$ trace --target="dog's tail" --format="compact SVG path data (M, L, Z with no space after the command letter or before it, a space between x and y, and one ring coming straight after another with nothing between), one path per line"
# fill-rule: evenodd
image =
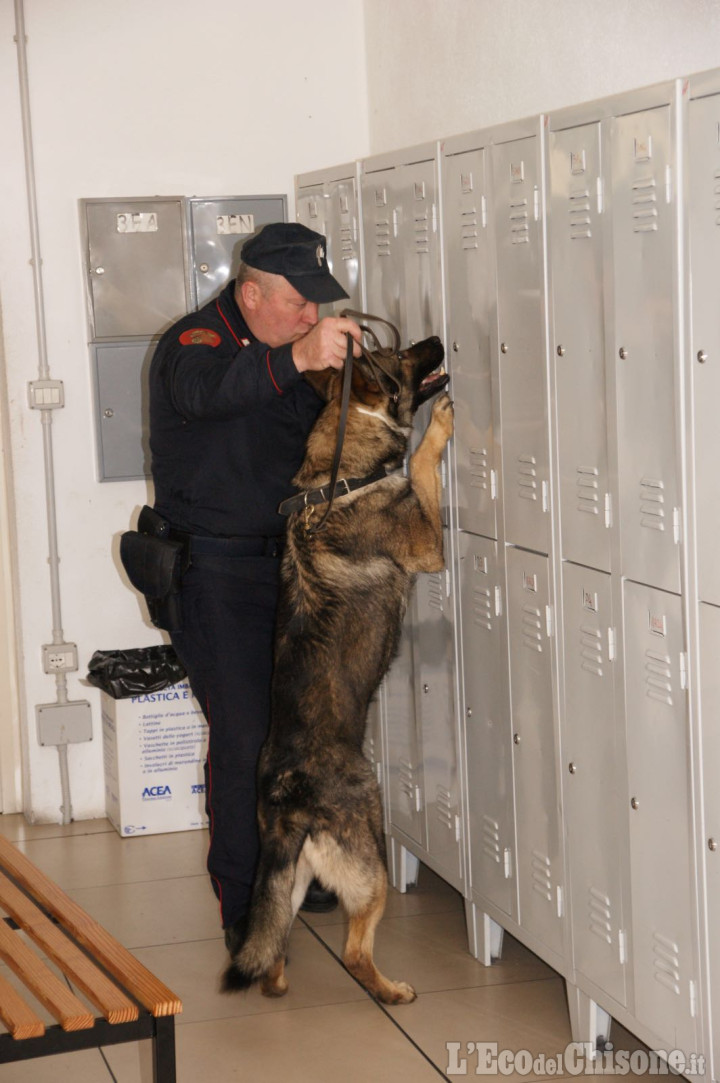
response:
M243 991L265 976L277 960L284 957L287 942L295 914L292 898L297 861L304 842L304 834L292 840L285 838L283 847L273 846L263 848L256 877L246 937L224 972L221 988L223 992Z

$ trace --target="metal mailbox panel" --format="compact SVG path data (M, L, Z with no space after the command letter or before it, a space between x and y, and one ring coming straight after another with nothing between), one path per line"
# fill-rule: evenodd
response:
M364 174L361 181L362 216L364 240L364 268L365 286L368 311L387 319L402 331L404 337L402 302L404 291L403 263L398 232L400 193L397 172L394 168Z
M414 593L403 624L399 651L384 681L385 719L388 753L388 799L390 824L399 829L421 846L425 845L423 810L424 795L423 788L422 754L416 722L415 677L413 658L413 630L416 606Z
M418 576L416 589L417 617L415 646L416 690L418 717L422 749L427 850L436 864L443 868L449 881L459 887L463 877L458 735L454 684L455 670L453 602L450 567L436 573L423 573ZM450 552L449 537L446 529L444 541L446 555Z
M689 854L691 846L688 715L681 599L674 595L626 581L624 589L625 694L630 805L628 809L633 925L634 1013L637 1019L668 1044L665 1048L697 1049L694 1013L697 976L694 969L692 934L693 923L692 882Z
M465 712L465 741L467 760L467 790L470 882L474 893L487 899L515 920L518 914L511 719L507 675L507 630L502 581L496 542L461 532L459 536L459 590L462 630L463 699Z
M128 343L107 343L95 344L91 347L95 371L99 465L100 480L120 480L142 478L150 474L148 374L156 340L139 340Z
M615 338L613 346L617 393L620 530L623 574L635 580L675 592L680 591L677 515L680 506L675 391L674 303L675 185L672 174L671 114L669 106L620 117L611 121Z
M700 604L700 653L703 773L704 777L704 819L707 838L706 865L709 964L711 1025L709 1031L713 1037L713 1078L717 1078L720 1061L720 927L715 917L720 911L720 788L717 781L720 776L720 727L717 723L720 713L720 668L717 661L720 656L720 609L712 605Z
M448 341L445 345L450 357L455 415L456 494L458 524L461 529L492 538L497 538L497 465L495 459L495 429L493 413L493 380L491 354L492 327L495 315L493 254L488 225L487 151L483 148L445 157L443 161L443 217L447 283L447 317Z
M609 501L605 367L601 161L600 125L596 123L550 134L549 156L551 196L550 201L549 248L551 269L553 336L551 340L556 374L558 459L560 480L561 544L563 557L606 571L610 571Z
M183 204L181 199L160 199L148 200L84 200L88 249L87 258L94 339L149 337L160 334L190 309L186 283Z
M627 937L622 901L623 848L618 842L623 838L626 821L626 794L621 766L622 731L615 716L614 659L614 630L611 579L604 573L568 563L563 565L564 654L564 769L563 806L568 838L574 960L575 968L621 1004L627 1004L626 973Z
M689 102L689 190L688 194L691 280L690 301L691 355L695 425L694 463L696 482L697 550L699 596L705 601L720 604L720 561L718 557L718 539L720 535L720 511L717 445L718 423L717 405L720 400L720 308L717 285L720 266L720 95Z
M286 220L286 201L284 196L264 196L258 197L194 198L189 200L190 230L190 261L195 303L199 308L217 294L237 273L242 245L249 236L264 224Z
M507 577L510 660L510 690L512 715L520 924L558 954L562 954L564 941L564 898L560 792L556 761L555 716L553 706L552 666L553 635L551 611L549 605L549 566L547 557L510 548L507 552Z
M544 332L544 245L541 224L541 181L537 137L530 137L492 147L497 265L497 292L504 515L506 541L548 553L549 549L549 443L547 409L546 351Z

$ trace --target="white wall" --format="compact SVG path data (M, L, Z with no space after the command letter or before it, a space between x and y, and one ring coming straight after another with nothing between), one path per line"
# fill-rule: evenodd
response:
M377 153L480 128L720 66L720 0L365 0L371 153Z
M148 495L145 482L97 483L92 381L87 343L78 206L81 197L169 194L204 195L293 193L293 173L368 153L362 0L314 0L307 5L291 0L204 0L24 0L49 355L51 376L64 382L66 406L53 417L64 638L79 644L80 672L68 677L70 699L88 698L93 705L94 742L70 748L70 778L75 818L104 815L104 784L98 691L81 683L93 650L141 646L160 641L160 634L143 622L136 595L124 586L117 569L116 538ZM38 364L20 118L13 3L0 3L0 237L0 299L4 316L7 398L18 537L15 563L20 615L18 634L26 815L40 820L59 821L61 800L57 752L37 746L34 705L55 700L55 681L41 671L41 645L52 640L40 415L27 407L27 382L36 377Z

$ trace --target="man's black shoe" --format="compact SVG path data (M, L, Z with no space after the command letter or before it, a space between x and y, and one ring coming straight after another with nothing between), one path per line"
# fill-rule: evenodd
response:
M337 908L338 902L337 896L334 892L327 890L314 878L308 888L303 902L300 907L301 911L317 913L329 912Z
M248 915L243 915L235 922L224 928L224 937L226 949L233 959L239 951L246 938L248 925Z

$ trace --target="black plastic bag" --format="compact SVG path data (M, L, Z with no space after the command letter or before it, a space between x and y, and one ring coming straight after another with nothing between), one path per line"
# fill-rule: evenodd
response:
M96 651L90 659L87 679L90 684L101 689L116 699L128 698L146 693L159 691L182 680L187 673L171 645L157 645L151 647L109 651Z

